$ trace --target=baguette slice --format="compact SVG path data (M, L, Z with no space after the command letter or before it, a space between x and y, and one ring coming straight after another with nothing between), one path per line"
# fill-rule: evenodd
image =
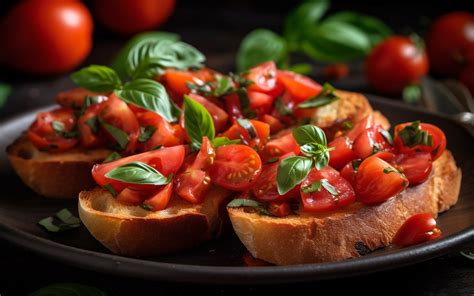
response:
M457 202L461 179L461 171L456 165L450 152L446 151L442 156L433 163L433 173L427 181L419 185L407 188L404 192L377 206L365 206L357 202L343 209L329 213L314 215L303 213L282 218L263 216L252 212L248 212L242 208L228 208L229 215L234 229L242 242L254 257L279 265L285 265L334 261L361 256L373 250L389 245L400 226L412 215L427 212L435 215L448 209Z
M221 232L228 218L225 207L231 197L231 192L219 187L213 187L202 204L193 205L173 195L166 210L152 212L145 210L138 206L128 206L116 201L108 191L100 188L96 188L90 191L84 191L79 194L79 215L82 221L92 235L107 248L114 253L122 255L139 257L175 253L182 250L191 248L211 239Z
M13 168L27 186L40 195L51 198L58 198L62 199L71 198L76 198L80 191L93 187L95 183L93 180L90 172L93 164L103 161L110 153L110 150L102 149L89 150L81 149L75 149L62 153L53 153L43 152L37 149L29 140L24 134L7 148L7 156Z

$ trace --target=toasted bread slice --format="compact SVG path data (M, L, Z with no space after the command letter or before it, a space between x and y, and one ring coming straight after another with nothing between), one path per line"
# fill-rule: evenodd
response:
M90 172L93 164L102 161L108 156L111 151L104 149L87 150L83 149L75 149L62 153L53 153L43 152L39 150L30 142L26 136L22 136L7 148L7 156L12 166L24 183L40 195L52 198L76 198L80 191L93 187L95 185Z
M225 221L226 215L225 206L231 197L231 192L219 187L213 187L207 195L205 200L202 204L194 205L187 202L176 196L172 196L170 203L165 210L153 212L145 210L138 206L128 206L116 201L108 191L100 188L96 188L90 191L84 191L79 194L79 216L92 235L106 247L114 253L123 255L140 257L173 253L196 246L212 238L219 232Z
M229 208L228 212L234 229L242 242L254 257L279 265L284 265L336 261L354 257L358 257L373 250L389 245L400 226L411 216L418 213L431 213L435 215L448 209L457 202L461 179L461 173L449 151L445 151L443 155L433 163L433 173L427 181L419 185L407 188L404 192L379 205L373 206L365 206L357 202L347 207L337 211L317 215L301 212L297 215L293 215L283 218L276 218L249 212L242 208Z

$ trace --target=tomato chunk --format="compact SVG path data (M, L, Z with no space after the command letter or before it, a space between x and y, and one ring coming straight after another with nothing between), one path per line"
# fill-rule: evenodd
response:
M446 148L446 137L443 131L437 127L431 124L415 122L410 122L408 123L400 124L395 127L395 135L394 140L396 149L401 153L428 152L431 154L433 160L439 158Z
M400 246L408 246L418 244L422 242L439 238L441 235L441 231L436 226L436 221L431 213L422 213L414 215L407 219L404 223L399 229L395 235L393 239L393 243Z

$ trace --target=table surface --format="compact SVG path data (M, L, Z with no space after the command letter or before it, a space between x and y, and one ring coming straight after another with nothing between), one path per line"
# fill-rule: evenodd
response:
M370 290L375 285L389 287L390 292L400 291L406 294L427 295L474 295L474 261L459 254L461 250L474 252L474 242L453 250L447 255L411 266L364 276L326 281L317 281L311 283L292 285L279 285L246 287L212 286L163 283L124 278L83 270L62 264L24 250L5 241L0 240L0 260L3 272L0 281L0 295L19 295L28 293L47 285L59 282L72 282L90 285L102 289L110 295L129 295L133 293L140 294L150 290L162 295L176 295L200 292L215 294L260 294L264 292L278 292L291 293L296 290L308 289L317 293L321 289L337 292L346 291L354 292ZM179 33L184 41L191 43L202 51L208 58L208 65L223 72L234 70L234 56L241 38L253 28L263 27L279 30L283 13L273 12L267 13L260 11L261 7L256 7L257 13L247 10L226 8L215 11L212 18L198 18L201 14L209 15L205 8L196 5L178 6L177 12L163 29ZM6 105L0 109L0 120L39 106L50 104L56 93L72 86L72 82L68 79L67 75L47 78L29 77L0 69L0 81L7 81L12 85L13 91ZM93 63L106 64L125 41L101 31L100 26L95 38L94 50L85 64ZM337 87L358 91L368 91L363 75L361 62L351 64L350 77L332 83ZM406 24L416 23L415 14L405 14L393 17L386 13L391 25L401 29ZM367 12L383 14L380 5ZM437 15L436 9L430 14ZM341 7L346 9L354 7Z

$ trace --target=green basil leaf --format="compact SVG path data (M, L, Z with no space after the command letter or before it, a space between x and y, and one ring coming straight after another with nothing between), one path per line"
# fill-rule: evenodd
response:
M102 163L106 163L111 162L113 161L121 158L121 155L118 153L114 151L115 152L110 153L104 160Z
M415 121L411 124L406 126L398 132L398 136L402 141L405 146L409 147L413 147L419 145L433 146L432 135L427 132L428 131L421 130L420 125L420 121Z
M329 83L325 83L323 87L323 89L320 94L307 100L303 102L298 105L298 108L302 109L311 108L315 108L324 106L329 104L339 99L340 98L336 96L334 87L332 87Z
M386 130L382 128L381 129L380 127L379 132L390 145L393 145L394 144L393 139L390 133Z
M97 134L99 127L99 120L97 116L93 116L85 121L84 122L91 130L93 134Z
M279 114L285 116L285 115L289 115L293 114L293 110L289 107L284 104L281 97L277 97L275 101L275 106L277 109L279 113Z
M0 83L0 108L5 105L5 104L7 101L7 99L11 92L11 88L8 84L2 83Z
M172 175L168 176L168 178L164 176L154 168L147 164L142 162L131 162L115 168L105 174L105 177L127 183L136 184L159 185L165 185L169 183L172 179Z
M387 37L393 34L393 31L379 19L372 16L367 15L350 11L343 11L333 14L324 20L330 22L332 21L341 22L353 25L365 33L366 33L370 41L372 48L376 45L381 41Z
M38 224L45 228L47 231L57 233L67 231L81 226L81 222L79 218L75 217L68 209L63 209L56 213L54 217L50 216L43 219L38 222Z
M117 142L118 146L119 149L122 150L126 148L129 142L129 138L127 133L120 129L102 120L101 119L100 123L115 140Z
M282 37L269 30L263 29L258 29L249 33L241 42L237 55L237 67L239 71L243 71L264 62L270 61L274 61L280 69L288 64L288 52L286 42Z
M340 194L339 193L335 187L331 184L329 182L327 179L322 179L321 182L322 187L328 191L332 196L336 196Z
M114 69L123 80L127 75L127 59L130 52L137 44L144 42L156 42L162 40L179 41L180 37L179 35L173 33L165 32L153 31L155 32L147 32L136 35L127 42L125 46L121 49L115 58L110 67Z
M247 199L235 199L228 203L227 207L231 208L248 207L254 208L260 212L262 214L270 216L272 215L263 205L263 204L255 200Z
M404 102L411 104L416 104L421 100L422 96L422 90L420 85L414 84L416 85L409 85L403 88L402 93L402 97Z
M81 69L75 72L71 75L71 79L78 85L89 90L97 92L110 92L116 89L121 89L122 83L119 77L116 72L112 69L108 67L99 65L92 65Z
M289 72L290 71L304 75L308 75L312 73L312 68L311 64L305 63L301 63L299 64L295 64L288 67Z
M243 115L247 118L255 118L256 116L255 112L253 112L250 108L250 101L248 97L247 90L243 87L241 87L235 90L237 94L239 99L240 105Z
M329 0L312 0L304 3L300 5L295 9L289 13L285 20L284 25L283 34L285 38L288 42L292 50L297 49L301 41L305 39L306 31L319 21L329 8L330 5Z
M49 285L39 289L28 295L31 296L53 296L58 295L65 296L106 296L108 294L94 287L73 283L57 283L55 284Z
M194 47L189 44L182 42L175 42L168 46L162 46L162 51L166 52L169 56L173 56L174 58L173 64L164 65L167 67L171 67L184 70L190 68L201 68L206 59L204 55L198 50Z
M123 100L123 101L154 112L160 115L168 121L173 122L177 120L177 119L173 105L163 85L151 79L138 79L129 82L120 90L116 90L115 94Z
M282 160L279 165L277 171L277 187L279 195L284 195L292 189L304 179L306 178L313 166L313 162L310 158L299 156L291 156Z
M309 124L308 125L304 125L296 128L293 130L293 136L298 143L300 145L304 145L310 143L315 143L326 146L327 142L326 137L324 131L320 128L316 126Z
M240 144L242 141L239 139L230 140L229 138L225 137L217 137L212 140L212 144L215 149L221 146L233 144Z
M186 94L184 97L184 112L185 126L186 132L189 137L191 142L190 145L193 150L198 150L200 147L204 136L208 137L208 139L212 141L215 136L215 129L212 117L206 108L188 96Z
M346 62L365 56L371 50L371 44L367 34L366 34L355 26L341 22L332 21L327 23L326 21L318 25L315 25L307 31L306 38L302 41L301 48L307 55L316 60L327 62Z
M73 215L68 209L64 208L55 214L56 217L62 222L68 224L80 224L81 222L81 220Z
M308 194L320 191L321 185L321 180L318 180L313 183L309 185L301 187L301 192Z
M219 97L220 97L231 92L233 89L232 82L231 78L227 76L224 76L219 78L218 77L216 87L213 93L214 96Z
M55 120L51 122L51 125L53 129L57 134L61 134L65 131L65 127L63 123L60 121Z
M108 183L104 185L103 188L110 192L113 197L116 197L118 194L116 190L114 188L111 183Z
M157 129L156 127L152 126L147 126L143 128L142 127L138 140L138 142L143 143L148 141L153 135Z

